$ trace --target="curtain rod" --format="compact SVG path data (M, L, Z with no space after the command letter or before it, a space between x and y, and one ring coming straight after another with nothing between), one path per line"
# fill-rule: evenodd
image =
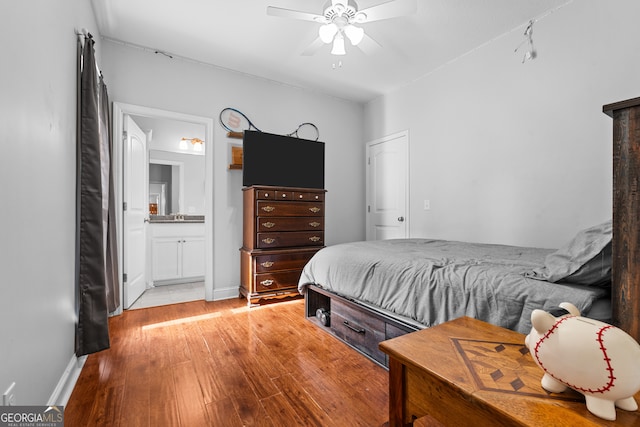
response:
M92 39L93 37L89 31L85 28L81 28L80 30L74 29L76 35L81 36L81 35Z

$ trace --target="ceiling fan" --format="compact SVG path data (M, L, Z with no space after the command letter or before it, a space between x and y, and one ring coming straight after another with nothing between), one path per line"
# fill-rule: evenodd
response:
M318 38L301 53L305 55L312 55L326 44L332 44L331 54L336 55L345 55L345 37L349 40L352 45L359 48L365 53L370 54L380 47L378 43L364 32L363 28L359 26L370 22L398 17L415 13L417 9L417 0L394 0L360 10L355 0L330 0L325 4L323 14L318 14L281 8L272 6L267 6L267 15L315 22L323 25L319 26Z

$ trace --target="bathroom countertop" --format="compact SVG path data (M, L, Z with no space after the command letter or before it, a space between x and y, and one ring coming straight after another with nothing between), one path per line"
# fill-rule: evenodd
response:
M152 223L170 223L174 224L181 223L204 223L204 215L151 215L149 222Z

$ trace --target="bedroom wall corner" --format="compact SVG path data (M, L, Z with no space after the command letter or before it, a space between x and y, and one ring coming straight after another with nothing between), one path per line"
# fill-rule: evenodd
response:
M426 237L544 247L559 247L580 230L611 218L612 176L611 122L601 111L604 104L640 95L636 83L640 67L640 56L631 55L640 32L632 17L640 15L640 4L631 0L608 3L587 0L568 4L536 22L534 40L538 53L536 60L522 63L522 57L514 53L527 23L410 84L365 104L365 140L372 140L405 128L411 131L411 237ZM420 204L423 199L430 199L431 209L425 212Z

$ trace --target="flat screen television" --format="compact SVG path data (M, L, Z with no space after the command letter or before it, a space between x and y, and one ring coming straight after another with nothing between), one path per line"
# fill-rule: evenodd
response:
M243 141L243 186L257 185L324 189L324 157L325 143L256 131L245 131Z

